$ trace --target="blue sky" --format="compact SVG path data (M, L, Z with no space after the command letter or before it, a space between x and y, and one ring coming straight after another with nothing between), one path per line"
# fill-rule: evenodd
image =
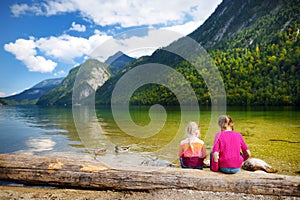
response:
M189 34L205 21L221 2L221 0L174 0L170 1L150 0L143 1L135 0L49 0L45 1L27 0L0 0L1 27L0 36L0 54L1 58L0 77L0 97L13 95L31 87L43 80L51 78L65 77L71 68L77 66L92 55L95 50L105 46L98 58L102 61L119 50L133 57L138 57L144 55L149 55L157 48L165 46L183 35ZM160 42L157 43L158 31L163 29L173 31L174 34L161 35Z

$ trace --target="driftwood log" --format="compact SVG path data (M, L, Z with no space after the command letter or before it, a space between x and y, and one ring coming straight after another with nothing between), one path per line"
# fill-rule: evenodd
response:
M18 182L29 184L39 184L69 188L87 188L91 189L138 190L171 189L187 189L220 192L229 192L253 194L272 195L293 196L300 197L300 177L274 174L251 172L243 171L237 174L229 175L212 172L208 170L200 170L184 169L165 167L164 168L154 167L121 168L115 169L109 168L99 162L74 160L63 158L45 157L28 155L6 154L0 154L0 180Z

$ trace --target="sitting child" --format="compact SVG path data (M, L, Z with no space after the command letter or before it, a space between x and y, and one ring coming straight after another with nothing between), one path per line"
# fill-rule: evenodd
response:
M243 139L240 133L234 131L233 125L233 121L231 117L227 115L223 115L219 117L218 124L222 131L216 134L214 144L211 155L212 156L211 161L211 170L216 172L220 171L227 174L233 174L239 172L243 162L248 159L250 155L250 151Z
M181 167L184 168L202 169L204 164L203 162L207 155L205 146L204 142L200 139L199 140L200 134L200 127L197 123L193 122L189 122L186 131L186 139L185 139L181 141L178 155L180 160Z

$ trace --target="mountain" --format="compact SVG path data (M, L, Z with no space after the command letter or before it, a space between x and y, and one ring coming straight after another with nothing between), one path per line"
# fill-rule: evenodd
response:
M61 83L64 78L65 77L60 77L62 78L49 79L42 81L32 87L31 89L42 88L53 88L57 86Z
M37 100L37 105L48 106L53 106L51 105L60 106L71 106L72 102L72 98L74 97L74 102L79 104L83 100L87 98L100 86L110 77L110 73L105 69L107 69L107 65L95 59L88 59L82 64L76 67L71 70L66 78L61 82L59 86L51 90L46 94L40 97L38 101ZM73 91L77 91L76 95L73 95Z
M29 89L25 90L22 92L18 94L3 98L2 101L7 104L19 105L20 104L34 104L37 100L39 98L43 95L45 94L52 89L56 87L62 82L63 78L58 78L54 79L50 79L44 80L35 85Z
M108 58L105 62L105 64L109 65L108 70L113 74L115 74L122 69L130 62L132 62L136 60L137 59L128 56L122 52L120 51L118 51L118 52Z
M224 0L217 8L213 14L209 17L205 23L188 36L199 42L204 48L220 47L222 43L227 42L225 48L242 47L247 47L251 41L262 41L265 43L271 42L274 32L275 32L283 28L284 24L289 21L292 17L296 17L295 13L291 13L285 4L289 1L279 0L266 0L262 1L258 0L246 0L242 1L238 0ZM233 42L240 34L247 37L246 38L240 39L239 42ZM289 15L276 15L283 11L283 10L289 12ZM247 33L241 33L247 30ZM270 17L274 15L274 19Z
M150 56L144 56L134 60L130 59L120 51L106 60L106 64L94 60L90 60L71 70L69 74L60 85L41 97L36 104L43 105L70 105L72 101L72 92L75 88L74 103L81 104L95 94L95 104L110 104L112 93L116 85L124 75L136 67L144 64L157 63L172 67L184 77L187 82L177 79L172 76L166 77L179 87L178 92L186 96L187 104L190 95L182 86L189 84L193 89L199 103L209 105L211 100L211 93L216 91L208 90L207 79L213 84L216 77L210 75L210 70L198 71L195 67L181 56L172 53L168 50L172 49L178 52L185 53L186 45L183 41L190 37L205 48L216 66L224 84L227 104L248 106L259 105L300 105L300 38L299 29L300 19L299 15L300 9L300 0L243 0L223 0L212 15L197 29L185 38L178 39L166 47L158 49ZM158 103L169 105L174 105L179 103L176 96L168 87L153 83L144 85L137 89L131 96L130 103L140 105L150 105ZM197 65L203 65L203 58L195 56L193 59L197 61ZM142 79L146 74L142 73L135 78ZM164 79L164 72L156 72ZM198 51L199 47L191 50ZM95 66L93 67L81 67L83 66ZM107 72L111 71L112 76ZM128 88L124 85L124 89Z
M212 15L197 29L187 36L196 41L205 48L216 65L224 83L228 105L300 105L300 36L299 32L300 16L300 0L266 0L262 1L258 0L223 0ZM182 74L194 89L198 100L200 104L210 104L210 92L203 78L191 64L179 56L166 51L166 48L157 49L151 56L142 57L131 63L109 80L96 91L96 102L99 104L109 104L113 90L116 84L124 74L139 65L149 63L160 63L172 67ZM136 90L131 99L131 104L153 104L157 103L166 104L178 104L176 97L168 88L154 84L148 84ZM176 48L180 50L182 38L170 44L167 48ZM179 85L184 83L177 82Z
M103 84L112 75L123 69L127 64L134 61L135 59L128 56L120 51L117 52L117 53L111 56L103 63L97 60L93 59L89 59L79 66L74 68L69 72L68 76L64 79L60 85L41 97L37 102L37 105L50 106L50 105L61 106L69 106L73 103L79 104L83 104L88 101L89 97L95 92L97 88Z

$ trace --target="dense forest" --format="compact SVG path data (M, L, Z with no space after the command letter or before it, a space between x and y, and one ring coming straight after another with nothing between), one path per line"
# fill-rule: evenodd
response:
M253 23L235 33L231 33L212 46L206 45L209 54L214 61L220 72L223 80L227 98L228 105L300 105L300 83L299 79L300 75L300 37L299 33L300 25L300 1L277 1L272 4L273 11L266 14ZM139 58L132 68L139 64L152 62L166 64L171 66L183 75L193 88L200 104L210 104L210 94L205 82L202 77L192 65L177 56L164 51L163 49L159 49L150 57ZM138 89L133 95L131 99L131 104L178 104L176 97L169 89L163 86L154 84L149 84ZM116 81L123 75L119 73L119 76L115 77L102 86L97 92L97 96L96 100L98 104L109 104L111 92ZM246 1L253 4L252 12L256 11L254 8L264 11L259 5L259 1ZM265 1L265 6L270 6L270 1ZM197 38L196 34L192 32L191 37ZM235 25L237 30L238 25L236 21ZM245 26L245 22L243 24L239 26Z

